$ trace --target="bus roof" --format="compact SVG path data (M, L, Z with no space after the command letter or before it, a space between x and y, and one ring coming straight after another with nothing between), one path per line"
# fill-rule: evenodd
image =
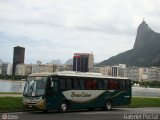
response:
M121 77L115 77L102 75L101 73L96 73L86 72L82 72L68 71L62 71L58 72L52 72L54 73L47 72L35 73L28 75L31 76L42 76L40 77L45 76L43 77L52 76L68 76L72 77L70 76L75 77L84 77L88 78L86 77L97 78L103 78L118 79L127 79L129 78Z

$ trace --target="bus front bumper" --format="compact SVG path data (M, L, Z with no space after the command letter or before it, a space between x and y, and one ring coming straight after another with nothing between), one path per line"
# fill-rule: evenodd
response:
M41 110L46 110L46 101L47 100L44 99L40 100L36 102L37 101L33 102L30 102L23 100L23 104L25 108L31 108Z

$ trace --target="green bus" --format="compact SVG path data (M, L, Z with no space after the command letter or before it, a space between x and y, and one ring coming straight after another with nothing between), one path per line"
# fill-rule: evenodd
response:
M111 77L102 75L98 73L85 73L69 71L62 71L64 72L46 73L37 73L31 74L27 77L23 93L23 103L25 107L30 108L37 109L46 112L49 110L58 110L61 112L66 112L67 110L76 109L87 109L92 110L95 108L102 108L106 110L111 110L112 106L120 106L130 104L132 95L131 94L131 82L132 81L127 78L119 77Z

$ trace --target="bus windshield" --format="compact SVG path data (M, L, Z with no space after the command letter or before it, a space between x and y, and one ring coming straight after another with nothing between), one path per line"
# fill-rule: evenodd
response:
M28 77L24 87L24 90L23 95L26 96L41 96L45 94L45 90L47 81L47 78L45 77Z

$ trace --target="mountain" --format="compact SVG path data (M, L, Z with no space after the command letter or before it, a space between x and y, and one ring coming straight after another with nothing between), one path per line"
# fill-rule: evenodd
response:
M136 38L133 49L129 50L112 57L107 60L105 60L102 62L97 65L99 66L108 65L125 64L133 66L145 67L152 66L160 66L160 33L157 33L152 30L145 21L141 21L143 22L138 26Z
M52 64L61 65L62 64L60 59L56 59L58 60L53 60L49 63Z
M3 64L4 63L0 58L0 64Z
M66 61L65 64L68 65L73 65L73 59L70 59Z

